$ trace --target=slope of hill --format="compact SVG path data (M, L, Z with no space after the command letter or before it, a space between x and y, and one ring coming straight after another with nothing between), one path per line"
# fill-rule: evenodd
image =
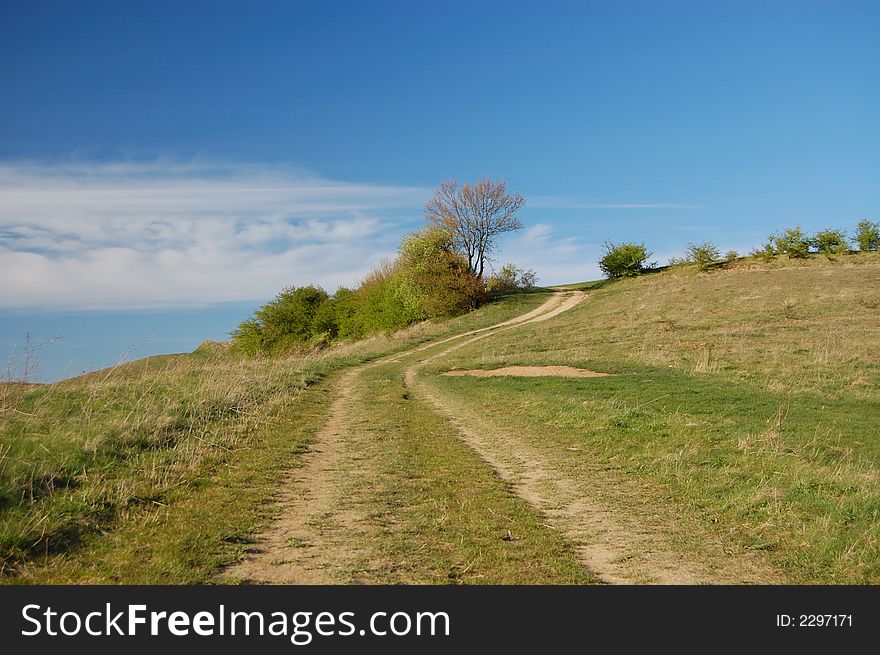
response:
M278 359L243 359L214 348L203 348L193 354L152 357L51 385L0 384L0 581L180 583L204 581L247 549L253 532L274 512L267 502L276 492L284 471L295 464L325 417L330 401L327 382L346 367L439 337L508 319L540 303L540 296L521 295L507 298L460 318L440 323L425 323L388 337L376 337L307 356Z
M624 525L635 525L652 534L663 533L693 560L712 566L722 557L741 557L770 566L776 573L760 579L800 582L880 582L880 256L869 253L830 261L818 258L767 265L743 262L730 269L703 273L679 269L615 283L571 285L588 291L589 300L550 323L525 327L515 337L488 339L450 354L425 371L437 374L449 369L491 369L504 366L565 365L614 374L590 379L425 376L425 383L455 414L484 434L497 435L479 446L490 457L526 459L574 485L567 494L590 498ZM614 526L599 527L585 538L613 550L622 563L608 568L611 574L638 575L656 544L651 538L615 544ZM549 490L547 505L571 503L562 492ZM573 534L584 525L567 521Z
M290 359L242 359L214 347L190 355L153 358L50 386L0 385L0 553L6 582L202 582L206 581L478 583L701 582L880 582L880 425L880 256L869 254L762 265L749 260L704 274L683 267L625 281L570 285L567 293L517 295L455 320ZM496 376L469 374L504 368Z

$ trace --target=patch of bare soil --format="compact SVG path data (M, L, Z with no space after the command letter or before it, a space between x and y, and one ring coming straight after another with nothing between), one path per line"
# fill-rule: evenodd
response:
M491 465L502 478L510 482L514 491L546 516L548 524L562 531L574 543L582 564L608 584L711 584L770 583L777 581L771 569L762 562L758 554L740 555L725 548L719 541L705 540L694 549L694 535L688 534L655 505L649 495L629 481L607 471L566 467L564 453L550 454L534 446L521 434L503 432L451 402L422 388L420 393L457 427L464 440ZM682 548L682 542L690 542L691 548Z
M472 376L477 377L497 377L501 376L524 377L558 377L583 378L604 377L610 374L565 366L553 365L549 366L511 366L488 370L479 369L461 370L450 370L441 375L452 377Z
M357 369L351 369L340 378L333 391L336 395L326 422L316 437L315 443L301 460L302 464L288 473L277 502L280 515L259 539L257 547L251 556L226 570L223 577L229 580L241 580L252 583L281 584L325 584L339 582L333 575L357 555L357 536L364 530L365 524L361 517L342 506L342 479L346 474L344 468L344 435Z
M625 480L606 471L577 469L566 466L564 453L550 455L522 435L503 432L481 417L472 414L430 390L417 374L419 369L470 343L497 334L498 330L479 334L421 360L405 371L405 382L457 427L463 439L511 485L515 492L546 516L549 524L560 530L575 544L581 563L607 583L632 584L772 583L777 581L775 573L755 552L745 555L734 553L717 540L706 539L695 548L696 538L671 519L671 512L659 512L652 499L631 480ZM506 325L505 329L549 319L575 306L584 296L579 291L559 296L558 302L517 322ZM450 371L445 375L502 375L505 368L492 371ZM547 375L540 369L570 369L566 367L507 367L531 370L533 375ZM582 371L594 377L596 372Z
M369 520L346 493L351 481L351 471L365 465L365 461L356 461L355 444L360 438L352 411L359 373L369 367L388 362L452 341L483 334L487 336L503 329L538 320L561 307L569 307L583 298L581 293L556 293L537 309L494 326L427 343L403 353L350 369L339 379L334 390L336 395L325 424L316 435L314 443L299 465L288 473L277 500L278 517L258 540L257 545L248 558L226 569L221 577L227 581L275 584L321 584L352 581L344 577L358 562L368 559L371 529Z
M560 529L575 545L584 565L608 583L689 583L774 582L773 576L757 554L752 559L726 550L721 542L704 542L697 551L668 514L659 512L638 484L603 471L566 466L565 452L551 453L523 435L504 432L480 415L469 415L467 410L434 393L416 374L419 368L467 344L521 325L543 321L574 307L585 296L579 292L556 293L541 307L510 321L462 335L434 341L387 359L351 369L339 379L327 422L320 431L311 450L288 476L278 500L280 515L261 538L253 556L226 571L224 579L262 583L325 583L355 581L350 576L357 562L369 561L374 527L354 498L348 498L353 470L369 477L368 462L358 459L359 427L352 407L359 392L368 393L358 386L359 373L368 367L448 343L452 344L406 368L405 383L455 424L464 440L508 481L516 493L545 515L548 524Z

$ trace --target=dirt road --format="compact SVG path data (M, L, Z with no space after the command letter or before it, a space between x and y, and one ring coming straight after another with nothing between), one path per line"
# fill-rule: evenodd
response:
M672 584L774 582L772 571L758 558L735 557L710 540L699 544L699 553L681 546L694 541L672 522L651 511L639 494L638 486L602 471L571 471L557 455L537 448L521 434L506 433L431 386L431 376L420 373L427 364L440 362L453 351L483 339L494 338L525 325L546 321L578 305L586 297L580 291L554 293L542 306L507 322L434 341L394 356L347 370L336 382L329 417L300 465L289 473L279 497L279 516L259 540L257 552L224 573L224 579L260 583L326 583L371 581L359 573L358 564L371 559L380 528L358 496L360 487L352 481L370 479L371 458L364 455L372 440L381 439L379 408L369 402L370 390L363 381L365 371L376 366L391 366L403 380L408 397L442 415L453 430L525 500L572 543L582 564L605 583L668 583Z

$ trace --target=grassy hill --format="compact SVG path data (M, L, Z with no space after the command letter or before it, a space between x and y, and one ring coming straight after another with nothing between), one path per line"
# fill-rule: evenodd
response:
M483 416L508 434L526 435L535 448L566 455L562 466L577 475L596 478L596 468L614 473L614 484L635 487L624 510L682 523L681 538L719 541L729 553L761 555L793 582L879 582L880 574L880 257L873 252L830 261L818 257L805 261L783 259L770 265L745 260L729 269L700 273L684 267L620 282L571 285L589 292L589 300L553 321L523 328L515 338L488 339L457 351L433 367L436 374L451 368L492 368L515 365L569 365L615 375L590 379L434 377L431 384L463 413Z
M299 357L245 359L213 347L190 354L150 358L52 385L0 384L0 565L4 582L205 582L242 556L276 510L269 502L329 414L334 380L342 371L409 348L406 358L364 371L353 388L360 439L349 476L355 500L382 519L363 561L393 558L395 565L359 578L373 581L588 582L567 545L534 505L521 500L459 437L458 423L439 417L425 400L429 392L480 434L495 434L499 456L525 453L578 486L571 489L647 529L667 531L684 559L709 559L723 553L774 572L761 580L789 582L879 582L880 571L880 255L867 253L836 259L778 260L770 265L744 259L728 268L702 273L684 266L628 280L570 285L587 293L585 301L551 319L491 333L427 360L411 347L423 343L438 353L439 339L503 321L538 306L547 294L517 294L452 321L422 324L406 331ZM539 365L572 366L613 375L591 378L442 376L447 370ZM410 387L404 373L418 359L420 386Z
M187 583L205 581L246 550L254 532L274 511L267 503L325 417L330 401L328 380L343 369L429 340L511 318L540 302L538 296L511 296L467 315L440 323L424 323L390 336L379 336L308 355L274 359L237 357L216 348L203 348L191 354L152 357L47 386L0 383L0 581L65 582Z

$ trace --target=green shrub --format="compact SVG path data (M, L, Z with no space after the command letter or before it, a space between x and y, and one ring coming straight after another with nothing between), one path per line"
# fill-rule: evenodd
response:
M256 311L254 317L245 321L231 333L233 340L233 346L237 351L250 355L261 353L270 354L283 351L304 343L315 335L315 318L322 305L328 302L328 294L321 288L310 285L305 287L290 287L285 289L272 300Z
M360 319L360 308L362 304L362 299L358 291L342 287L334 294L331 305L334 311L337 328L337 336L341 338L358 338L364 336L365 332Z
M815 234L811 241L811 245L824 255L830 259L834 256L844 254L848 251L848 239L846 233L842 230L826 229Z
M254 356L266 352L261 325L257 320L252 318L244 321L235 329L231 332L233 350L249 356Z
M486 283L486 288L489 293L494 295L498 295L530 289L534 287L538 277L533 269L526 270L521 269L510 263L507 263L495 274L490 277Z
M283 290L276 298L259 309L256 313L256 318L262 325L265 339L271 344L284 339L299 341L307 341L314 333L314 320L320 306L328 301L328 294L321 288L311 285L303 287L290 287Z
M750 254L766 263L772 262L778 254L778 253L773 243L773 237L769 241L762 246L754 248L750 253Z
M422 307L429 318L441 318L455 316L478 308L486 300L486 290L482 279L465 269L450 272L444 279L431 293L427 293L423 296Z
M429 226L403 238L396 260L381 264L364 279L357 289L340 288L332 298L321 288L313 286L285 289L274 299L256 311L253 317L241 323L232 333L234 350L247 355L276 354L295 348L322 348L339 338L361 338L373 333L399 329L419 320L457 315L475 308L485 300L485 286L479 277L469 272L467 260L455 250L451 235L441 227ZM518 271L520 284L534 284L534 271Z
M336 338L339 334L339 326L338 311L336 297L334 296L319 305L315 313L312 323L312 336L321 336L330 339Z
M808 257L811 244L810 240L798 225L795 229L786 229L781 235L773 235L771 238L774 243L776 252L780 254L785 254L792 258L798 258L803 259Z
M399 273L405 280L422 317L429 318L452 316L474 309L484 301L485 292L481 279L470 271L467 261L455 248L452 235L446 229L436 226L428 226L405 237L400 247L398 261Z
M854 240L860 251L866 252L880 250L880 223L871 221L867 219L864 219L858 223L856 235Z
M647 270L646 262L652 253L648 252L644 243L630 243L615 244L605 241L604 248L604 254L599 263L599 267L606 276L610 278L632 277L638 275Z
M720 250L713 244L707 241L697 244L689 242L686 253L686 260L690 263L695 263L701 271L705 271L709 269L714 262L720 257Z
M734 250L730 250L725 253L723 259L725 264L728 265L734 263L739 257L739 253Z
M427 318L421 307L421 297L402 273L397 263L386 263L374 270L362 283L357 292L359 299L356 316L358 332L362 335L398 329L417 321Z

